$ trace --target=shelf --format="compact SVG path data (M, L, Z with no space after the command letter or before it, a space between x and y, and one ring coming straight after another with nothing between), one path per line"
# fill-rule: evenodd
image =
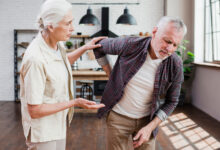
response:
M25 36L27 33L28 35L31 34L32 36L36 36L36 35L39 31L35 29L14 29L14 60L14 73L15 71L14 78L14 98L15 102L19 102L19 92L18 92L20 88L20 84L17 83L19 83L18 79L19 79L20 72L17 70L21 70L17 67L19 67L19 60L20 62L23 58L24 52L26 50L30 43L28 42L32 40L29 36L29 40L27 41L20 42L18 43L19 36L18 36L19 34L23 36ZM21 52L22 54L19 53Z
M17 60L22 60L24 58L20 56L21 57L17 57Z
M20 99L18 97L15 101L15 102L20 103Z
M103 71L88 71L80 70L82 71L78 70L79 71L74 70L72 71L73 79L76 80L108 80L108 78L107 74Z
M17 46L19 46L26 49L28 47L29 43L27 42L23 42L21 43L17 43Z
M101 76L99 75L103 76L101 75L106 76L106 73L103 71L88 71L90 70L86 71L82 70L84 71L76 71L74 70L72 71L73 75L80 76L89 76L87 75L94 76Z
M90 38L90 36L88 35L71 35L71 38Z
M39 30L33 29L15 29L15 31L20 32L39 32Z
M19 89L20 89L20 84L16 85L16 88Z
M66 49L66 52L72 52L77 49Z

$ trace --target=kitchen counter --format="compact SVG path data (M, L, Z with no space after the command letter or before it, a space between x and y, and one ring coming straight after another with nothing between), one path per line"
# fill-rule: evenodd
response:
M92 71L88 70L74 70L72 71L73 79L76 80L108 80L108 78L105 72L103 71L94 71L90 70Z

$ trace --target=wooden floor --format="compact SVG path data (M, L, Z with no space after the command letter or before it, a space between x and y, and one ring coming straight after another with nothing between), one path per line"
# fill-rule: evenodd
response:
M156 150L192 150L209 149L213 150L216 149L220 149L220 123L194 107L190 105L184 105L184 107L178 107L172 115L160 126L160 130L157 139ZM105 150L106 140L105 134L106 130L105 119L97 119L95 113L88 113L76 112L73 121L70 128L68 128L67 141L67 150ZM0 150L25 150L26 148L21 123L20 104L12 102L0 102Z

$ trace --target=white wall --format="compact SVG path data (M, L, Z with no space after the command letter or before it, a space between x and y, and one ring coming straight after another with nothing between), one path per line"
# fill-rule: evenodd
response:
M13 30L16 29L25 29L25 28L29 29L34 28L33 23L35 20L40 4L43 0L36 0L38 1L32 0L1 0L0 3L0 57L0 90L0 100L7 100L11 101L14 100L14 68L13 70L14 65L13 62L14 62L13 58L14 54L13 45Z
M139 34L137 33L141 32L150 32L153 27L157 22L159 19L163 14L163 0L140 0L141 4L139 5L128 5L129 12L133 15L136 20L138 24L137 26L117 25L116 22L118 17L123 14L123 13L125 6L123 5L106 5L102 7L110 7L109 12L109 29L118 35ZM88 34L90 35L95 33L101 29L101 24L97 26L82 26L84 25L79 26L78 24L81 17L86 14L86 9L87 11L88 6L84 5L76 5L74 6L73 7L73 14L75 18L74 23L75 28L76 32L82 32L82 34ZM97 16L101 23L101 7L103 6L97 5L92 5L91 8L92 10L94 15ZM78 1L76 0L70 0L73 1Z
M0 76L0 100L13 101L14 99L14 87L13 66L13 54L14 56L13 47L13 29L35 29L34 23L41 4L45 0L1 0L0 3L0 46L0 69L1 67ZM124 26L116 25L115 23L117 19L123 12L124 6L110 6L110 30L119 35L123 35L136 34L140 32L140 31L144 32L148 31L149 33L162 15L163 17L163 0L140 0L141 4L136 6L128 6L131 14L136 18L138 25L136 26ZM75 31L74 33L78 32L82 32L82 34L88 34L90 35L100 30L101 26L89 27L82 27L78 25L79 20L86 12L87 6L76 5L78 6L73 6L73 10ZM100 19L101 17L101 6L94 5L96 6L91 6L95 15ZM78 0L71 0L76 1Z
M194 20L194 0L165 0L167 1L166 6L166 12L165 10L166 15L171 16L175 16L180 18L183 20L187 27L187 33L185 37L185 39L190 41L190 42L187 46L187 50L194 52ZM189 80L186 82L184 82L184 87L189 87L184 89L186 89L186 97L185 101L186 103L190 103L191 99L191 81Z
M195 76L193 84L193 99L192 104L196 107L207 113L219 121L220 121L220 107L219 109L220 103L220 78L219 80L220 74L220 68L208 67L201 66L197 66L196 69Z
M175 16L181 18L183 20L187 27L187 36L186 34L185 39L190 41L189 45L187 46L190 51L193 51L194 45L194 33L193 35L194 27L194 0L166 0L167 2L166 11L166 15L171 16Z

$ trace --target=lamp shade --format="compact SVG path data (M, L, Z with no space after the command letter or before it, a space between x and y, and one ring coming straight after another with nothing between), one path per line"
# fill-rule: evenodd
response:
M129 13L129 9L128 11L127 6L124 10L124 13L118 18L116 23L119 24L135 25L137 25L136 19L131 15Z
M101 24L100 23L96 16L95 17L92 13L92 11L90 7L87 9L87 14L83 16L80 20L79 24L95 25Z

